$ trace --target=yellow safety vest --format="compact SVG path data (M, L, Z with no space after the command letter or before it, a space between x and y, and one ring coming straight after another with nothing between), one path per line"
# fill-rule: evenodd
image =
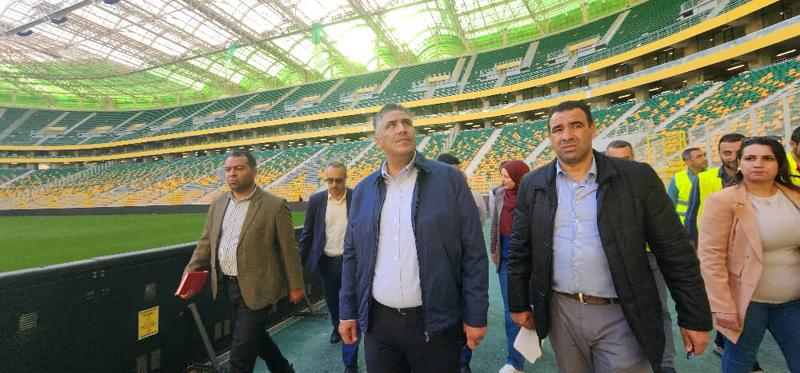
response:
M688 209L692 186L687 170L684 170L674 174L675 185L678 190L678 195L677 202L675 206L676 211L680 218L681 223L685 225L686 214Z
M702 214L705 199L711 194L723 189L723 185L722 178L719 177L719 167L707 169L707 170L698 174L699 199L698 210L698 219Z
M797 168L798 166L797 162L794 157L791 153L787 153L788 165L789 169L790 177L795 185L800 186L800 172Z

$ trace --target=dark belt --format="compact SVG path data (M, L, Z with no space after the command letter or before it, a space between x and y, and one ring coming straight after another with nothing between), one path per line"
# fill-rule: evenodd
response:
M618 304L619 302L617 298L606 298L588 295L582 293L568 294L569 293L554 292L557 294L574 299L584 304L593 305L603 305Z
M237 285L238 287L238 277L234 276L231 276L225 275L223 273L222 278L223 280L227 281L231 281Z
M423 307L422 306L406 308L396 308L387 306L382 304L373 298L373 303L376 308L390 311L390 312L405 316L411 316L422 315L423 311Z

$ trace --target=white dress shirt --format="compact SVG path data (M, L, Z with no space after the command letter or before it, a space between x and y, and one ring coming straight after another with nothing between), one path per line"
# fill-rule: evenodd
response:
M343 246L348 220L347 214L346 191L339 200L335 199L329 192L328 195L325 218L325 225L326 239L324 249L325 256L334 257L343 255Z
M381 211L380 228L376 263L372 289L372 295L376 301L386 306L396 308L408 308L422 306L422 301L417 250L412 224L412 200L418 172L414 166L412 160L396 177L389 176L386 163L382 166L381 171L386 183L386 197Z

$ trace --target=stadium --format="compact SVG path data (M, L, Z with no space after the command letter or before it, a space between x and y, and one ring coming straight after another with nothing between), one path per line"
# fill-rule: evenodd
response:
M564 100L586 101L598 130L592 146L601 152L615 139L630 142L638 160L651 164L665 185L684 168L683 150L692 146L706 151L710 164L720 166L719 138L733 131L748 136L775 136L788 145L793 130L800 125L800 0L354 0L222 1L0 0L0 300L0 372L62 371L135 372L212 371L231 343L227 308L213 304L208 289L197 303L206 327L195 327L192 313L171 294L202 231L208 205L227 190L224 167L228 153L247 149L257 158L257 186L288 201L299 232L310 195L326 189L325 168L333 160L347 165L347 186L351 188L381 167L385 152L373 141L375 116L385 104L400 103L413 115L418 153L431 160L446 152L459 158L470 188L489 199L492 188L501 183L500 162L522 159L534 170L556 158L549 136L547 111ZM274 339L298 372L340 371L337 346L326 343L330 330L318 279L308 284L306 301L294 306L283 300L271 310L269 323ZM489 335L473 356L473 372L497 371L505 354L500 286L490 272ZM790 371L772 336L766 338L757 357L765 372ZM710 351L691 360L676 358L677 371L719 371L720 360ZM558 371L551 346L545 341L543 358L524 371ZM142 334L142 312L156 308L155 333ZM255 371L269 371L261 360Z

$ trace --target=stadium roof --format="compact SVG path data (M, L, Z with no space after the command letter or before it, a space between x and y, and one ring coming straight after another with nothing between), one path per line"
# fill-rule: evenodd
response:
M147 98L160 102L184 102L353 74L465 54L530 39L547 32L558 17L580 18L590 2L611 13L627 5L627 0L270 0L146 0L0 0L0 102L23 101L22 97L48 96L56 100L90 101L102 106L104 100L112 100L115 107L120 107L119 97L139 98L139 106L145 106ZM65 106L52 101L50 106Z

